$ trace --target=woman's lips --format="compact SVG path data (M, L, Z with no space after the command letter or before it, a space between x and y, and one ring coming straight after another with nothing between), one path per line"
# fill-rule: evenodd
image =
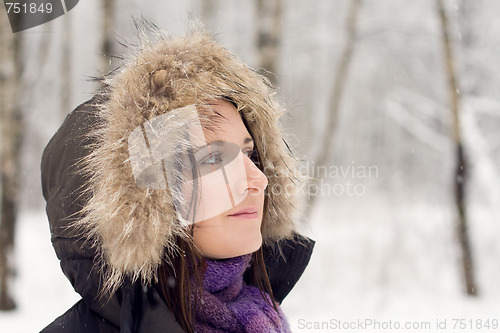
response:
M230 217L241 218L254 218L258 217L258 208L256 207L247 207L233 214L229 215Z

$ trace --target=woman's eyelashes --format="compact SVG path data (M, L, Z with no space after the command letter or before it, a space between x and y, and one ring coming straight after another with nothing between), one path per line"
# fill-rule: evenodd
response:
M260 168L259 155L258 150L255 148L252 149L245 152L244 153L253 163L255 165Z
M212 166L218 165L224 162L230 162L226 159L230 158L231 160L237 157L235 155L231 158L227 152L221 151L214 151L201 158L199 164L202 165L214 165ZM258 153L256 149L248 149L242 153L247 157L254 163L258 163Z
M222 163L223 159L222 157L223 153L219 152L213 152L208 155L201 160L200 164L205 165L216 165Z
M247 157L253 161L255 157L257 152L256 149L250 149L246 151L243 154L247 156Z
M255 164L258 166L259 158L257 150L253 144L254 143L246 144L242 147L235 143L222 141L213 141L202 147L199 147L194 153L194 158L202 174L214 171L230 163L236 159L239 154L243 154Z

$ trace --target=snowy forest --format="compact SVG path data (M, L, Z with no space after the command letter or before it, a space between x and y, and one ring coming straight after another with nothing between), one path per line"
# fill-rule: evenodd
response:
M265 74L277 89L279 101L288 109L281 119L287 140L296 156L300 173L310 177L302 188L305 212L296 219L299 230L316 241L315 252L302 278L282 304L293 332L343 331L348 332L488 332L500 329L500 121L500 2L495 0L233 0L179 0L157 1L133 0L83 0L61 17L25 31L13 33L4 7L0 8L0 332L39 331L80 299L59 267L59 263L52 248L40 181L40 162L43 149L71 109L91 98L99 84L92 80L119 66L121 57L126 51L121 44L133 43L136 33L133 20L147 19L170 35L181 35L200 22L224 46L256 70Z

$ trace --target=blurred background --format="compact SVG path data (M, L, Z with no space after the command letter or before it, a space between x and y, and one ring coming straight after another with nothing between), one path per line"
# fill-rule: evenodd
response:
M183 35L198 18L220 43L265 75L279 88L277 97L289 112L281 118L288 140L298 159L300 172L313 178L301 188L307 205L303 216L296 220L301 231L318 242L309 267L282 305L294 332L342 331L353 332L384 331L374 325L400 324L398 331L454 332L492 330L500 323L500 160L500 2L493 0L432 0L410 1L388 0L189 0L152 1L138 0L85 0L61 17L37 27L13 34L4 10L0 8L0 171L1 195L0 246L0 331L5 332L39 331L79 299L60 270L51 243L41 190L39 168L42 150L70 110L91 97L98 87L91 79L116 67L125 51L120 42L135 42L133 17L147 19L171 35ZM366 321L371 320L372 326L349 325Z

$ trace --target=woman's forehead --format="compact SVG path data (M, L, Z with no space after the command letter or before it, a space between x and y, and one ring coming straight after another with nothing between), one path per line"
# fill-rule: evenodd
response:
M215 120L216 124L210 122L208 126L203 126L204 135L207 143L215 141L222 141L233 142L239 144L245 144L253 140L243 122L240 114L236 108L232 103L225 101L215 101L209 104L210 109L216 116L217 120Z

